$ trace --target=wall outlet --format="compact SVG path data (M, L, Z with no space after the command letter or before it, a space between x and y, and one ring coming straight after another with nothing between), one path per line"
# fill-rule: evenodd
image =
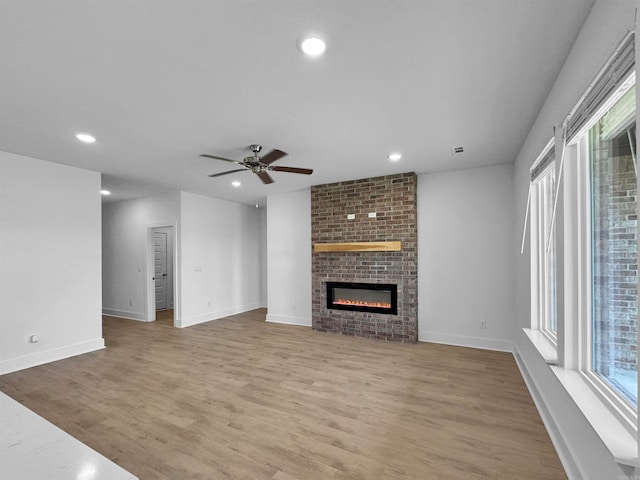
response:
M480 322L480 328L482 329L486 329L487 327L487 322L484 320Z
M131 298L129 301L129 306L133 306L133 301Z
M39 339L37 334L36 336L35 334L29 337L30 342L33 343L38 343Z

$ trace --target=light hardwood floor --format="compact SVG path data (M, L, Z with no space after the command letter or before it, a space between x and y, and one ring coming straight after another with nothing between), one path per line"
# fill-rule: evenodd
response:
M348 479L566 479L563 470L511 354L431 344L399 344L320 333L307 328L264 323L265 310L259 310L184 329L173 328L170 317L149 324L104 316L104 333L107 349L0 377L1 390L142 479L271 479L275 480Z

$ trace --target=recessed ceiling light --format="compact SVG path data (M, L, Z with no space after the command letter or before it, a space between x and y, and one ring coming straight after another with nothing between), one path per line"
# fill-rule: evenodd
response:
M388 157L389 160L393 162L399 161L402 157L402 154L398 153L391 153Z
M100 194L106 196L111 194L112 193L108 190L100 190Z
M232 183L232 187L233 186L237 188L241 186L241 182L237 181L233 181Z
M315 36L311 36L313 37L308 37L302 40L300 47L303 52L304 53L310 56L317 56L322 54L326 49L326 44L324 40Z
M89 134L85 133L79 133L75 135L77 139L85 143L89 143L90 144L96 142L96 138Z

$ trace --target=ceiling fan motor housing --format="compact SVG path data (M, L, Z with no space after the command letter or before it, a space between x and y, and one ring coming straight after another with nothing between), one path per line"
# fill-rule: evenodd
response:
M287 153L277 149L274 149L263 157L258 156L263 146L256 144L252 144L248 147L253 152L253 156L247 156L241 162L223 157L206 154L200 156L221 160L239 165L259 176L262 182L266 184L273 183L273 179L269 176L268 171L274 171L303 174L310 175L313 171L312 169L278 166L275 167L270 164L287 155ZM210 175L208 177L217 177L241 171L243 169L238 169Z

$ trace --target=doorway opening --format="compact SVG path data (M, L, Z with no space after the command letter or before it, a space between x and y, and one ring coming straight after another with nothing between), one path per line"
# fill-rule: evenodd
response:
M149 309L149 321L157 321L166 322L175 325L174 305L175 301L175 239L173 226L158 226L149 229L150 237L149 253L150 261L151 281L147 288L149 295L148 305Z

